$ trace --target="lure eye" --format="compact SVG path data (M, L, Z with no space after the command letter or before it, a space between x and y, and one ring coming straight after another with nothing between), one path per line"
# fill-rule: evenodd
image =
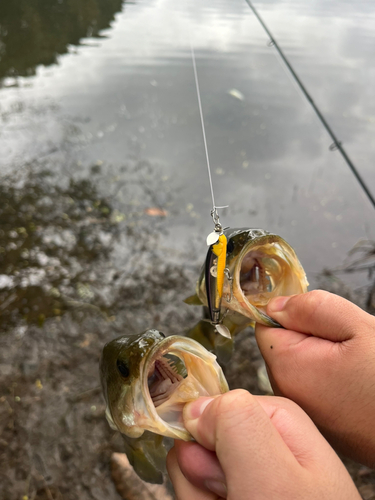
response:
M128 378L130 374L130 371L128 367L122 360L118 359L117 362L117 368L121 376L125 378Z

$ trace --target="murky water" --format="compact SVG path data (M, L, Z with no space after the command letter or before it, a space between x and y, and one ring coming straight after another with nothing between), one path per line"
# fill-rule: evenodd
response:
M119 0L39 1L37 7L26 0L1 0L0 11L0 328L9 334L1 336L0 374L4 377L3 389L13 414L4 406L4 429L28 454L17 466L17 481L7 483L11 496L24 495L29 483L38 492L38 481L49 474L51 491L63 491L68 482L59 459L78 471L65 498L89 498L115 495L110 478L98 475L94 487L91 461L108 437L98 390L72 407L72 393L87 394L97 383L97 357L103 343L114 335L155 327L174 334L192 325L201 314L181 302L191 292L206 251L205 238L212 229L211 200L193 71L190 42L195 50L216 203L230 208L221 212L222 225L260 227L281 235L295 248L313 286L318 286L321 270L340 265L359 238L375 238L374 210L338 151L330 151L331 140L275 50L245 0L147 0L123 3ZM357 1L263 0L254 4L373 193L375 189L375 98L375 7L371 0ZM350 285L367 285L367 276L350 274L345 278ZM109 449L97 459L106 471ZM36 433L40 424L51 433L41 436ZM71 435L59 420L63 414ZM42 482L37 498L45 498ZM12 467L7 459L3 468Z

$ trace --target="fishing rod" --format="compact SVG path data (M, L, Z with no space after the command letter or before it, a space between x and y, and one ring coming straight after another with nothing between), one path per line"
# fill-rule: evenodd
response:
M270 39L270 46L274 46L300 88L307 99L310 103L321 122L333 141L332 145L330 146L330 150L334 152L337 148L359 183L366 194L373 207L375 208L375 199L370 190L346 152L342 145L342 143L337 137L321 112L297 74L293 67L287 58L265 23L253 5L250 0L246 0L248 5L260 23Z

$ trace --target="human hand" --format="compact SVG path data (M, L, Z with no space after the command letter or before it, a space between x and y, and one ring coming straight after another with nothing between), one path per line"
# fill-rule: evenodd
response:
M324 291L318 290L290 297L276 297L268 304L267 313L287 330L268 328L261 325L256 325L256 338L262 354L265 360L275 394L290 398L306 411L321 431L336 449L357 460L371 467L375 466L375 318L345 299Z
M302 498L306 500L360 500L359 495L346 469L333 450L318 431L308 416L294 403L286 399L266 396L253 396L245 390L235 390L213 398L202 398L184 407L184 424L197 442L175 441L175 447L168 453L167 466L178 500L215 500L224 498L230 500L294 500Z

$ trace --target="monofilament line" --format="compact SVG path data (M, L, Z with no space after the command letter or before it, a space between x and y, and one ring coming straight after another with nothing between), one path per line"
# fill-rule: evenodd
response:
M206 157L208 172L210 186L212 199L213 209L215 210L216 207L214 197L213 187L211 173L207 144L203 114L201 102L199 85L197 72L196 65L194 49L192 42L190 43L191 49L191 53L194 72L195 81L198 101L199 110L200 114L202 128L204 145L205 149Z

